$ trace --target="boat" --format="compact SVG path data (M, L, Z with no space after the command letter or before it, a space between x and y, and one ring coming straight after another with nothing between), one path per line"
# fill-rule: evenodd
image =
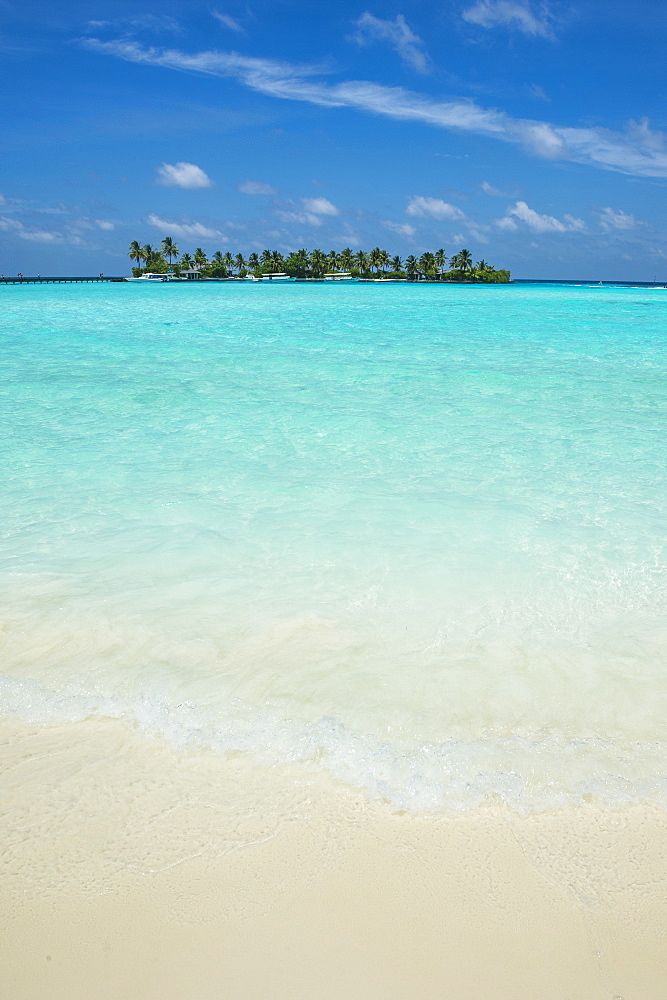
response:
M169 280L166 274L148 272L138 277L126 277L124 281L147 282L163 282Z
M354 277L350 272L328 272L323 275L325 281L344 281L353 282L358 281L358 278Z
M252 281L274 281L279 282L292 281L295 279L288 274L281 272L274 273L267 273L260 276L251 275Z

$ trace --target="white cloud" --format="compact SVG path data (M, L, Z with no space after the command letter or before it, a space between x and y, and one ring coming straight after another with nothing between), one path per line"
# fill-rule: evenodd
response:
M647 121L631 122L622 133L606 129L557 126L544 122L514 118L500 110L483 108L471 101L459 100L444 102L397 87L388 87L365 81L352 81L331 85L310 78L323 72L319 67L293 65L217 51L193 53L142 47L134 42L125 40L105 42L92 38L83 42L86 47L136 63L170 68L185 72L197 72L217 77L232 77L251 90L277 98L300 101L331 108L344 107L404 121L417 121L436 128L477 134L520 145L537 156L562 159L634 176L667 177L667 152L663 133L651 131Z
M164 235L175 236L182 239L193 238L219 238L224 235L218 230L204 225L198 222L184 223L178 223L165 220L154 214L149 214L146 221L152 226L161 230Z
M481 0L463 12L462 16L465 21L487 28L493 28L497 26L507 26L533 36L551 37L550 17L547 5L541 5L541 11L539 15L534 14L529 4L517 2L513 0Z
M339 210L328 199L321 197L315 198L301 198L302 202L307 211L317 215L336 216L339 214Z
M284 222L293 222L317 226L321 225L323 221L322 216L337 216L340 212L327 198L301 198L303 210L296 208L282 209L277 212L278 217Z
M409 199L405 214L415 217L429 217L441 221L467 221L466 215L457 207L440 199L431 197L413 196Z
M22 239L35 242L46 243L52 243L63 242L64 238L62 234L57 232L31 228L26 226L18 220L2 216L0 219L0 231L13 233Z
M601 209L600 216L600 222L601 226L605 231L620 230L630 230L640 228L645 224L635 218L632 214L619 210L614 210L609 207Z
M57 232L38 230L29 230L27 229L19 233L21 239L42 243L56 243L63 242L63 236ZM69 242L78 242L76 238L72 238Z
M108 231L112 231L115 229L115 225L109 221L103 220L95 220L98 227L102 230Z
M496 225L501 229L507 231L516 231L521 223L532 232L543 234L548 233L562 233L572 231L585 231L585 225L583 221L568 214L561 220L545 214L540 214L529 207L525 201L517 201L514 206L508 209L505 217L496 220Z
M478 185L485 194L496 197L509 198L516 197L516 194L505 192L495 187L485 180Z
M163 163L157 170L158 178L157 182L165 186L175 186L187 189L195 189L212 187L213 183L203 170L199 166L183 161L172 164Z
M486 235L490 227L475 221L467 216L461 209L456 206L437 198L420 196L413 196L409 198L405 214L415 217L431 218L441 222L450 222L465 226L471 236L483 243L487 243L488 239ZM455 240L459 239L458 235Z
M116 17L111 20L89 20L84 30L88 31L109 30L122 31L125 36L144 31L182 35L183 31L180 24L176 19L162 11L158 14L148 13L141 13L134 16Z
M548 123L540 122L522 122L519 127L523 144L540 158L551 159L566 158L565 142L562 132L565 130L557 130Z
M283 222L305 224L316 226L322 225L322 218L312 213L303 212L296 210L289 210L281 209L276 212L277 217Z
M381 224L391 231L399 235L406 237L411 238L415 235L416 231L415 227L407 223L398 223L387 220L381 220Z
M246 180L239 184L238 187L239 192L249 195L272 195L277 193L271 185L261 182Z
M224 27L236 32L243 32L244 30L242 26L233 18L227 14L215 10L211 12L213 17L217 19Z
M404 15L398 14L393 20L377 18L368 12L364 12L354 23L357 30L352 37L353 41L362 46L378 41L386 41L398 54L402 60L420 73L427 73L430 68L430 61L424 49L424 44L422 39L414 33L405 20Z
M30 210L30 204L22 199L8 198L4 195L0 195L0 207L3 208L5 212L9 212ZM33 211L41 211L38 209L32 208Z
M508 215L504 217L496 220L496 226L500 229L507 232L517 231L519 227L516 221L510 216Z
M533 83L528 85L528 91L530 95L540 100L546 101L550 101L550 97L549 97L541 86Z

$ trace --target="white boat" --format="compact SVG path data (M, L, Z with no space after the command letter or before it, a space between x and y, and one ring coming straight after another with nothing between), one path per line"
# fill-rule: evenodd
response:
M126 277L125 281L148 282L146 281L154 282L158 281L161 282L169 280L167 275L159 273L152 273L148 272L138 277Z
M357 281L358 279L353 276L350 272L328 272L323 275L325 281Z
M274 281L279 282L292 281L295 279L288 274L280 272L274 273L267 273L260 276L251 275L252 281Z

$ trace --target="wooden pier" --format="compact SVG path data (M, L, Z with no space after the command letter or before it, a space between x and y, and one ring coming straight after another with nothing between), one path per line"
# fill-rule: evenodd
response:
M112 282L121 282L125 281L125 277L109 276L104 275L94 276L64 277L52 276L8 276L2 275L0 278L0 284L25 284L48 283L89 283Z

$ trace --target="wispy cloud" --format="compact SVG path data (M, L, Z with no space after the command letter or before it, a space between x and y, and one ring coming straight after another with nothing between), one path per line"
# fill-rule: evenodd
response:
M538 14L534 13L530 4L517 2L513 0L480 0L471 7L463 11L462 16L465 21L487 28L494 28L498 26L503 26L518 30L528 35L539 36L547 38L552 37L551 18L548 8L545 4L540 5L540 10Z
M381 220L381 224L386 228L398 235L410 238L414 237L416 231L415 227L407 223L399 223L388 220Z
M604 231L624 230L626 231L640 228L646 225L630 213L627 213L621 210L615 210L610 207L606 207L601 210L600 215L600 222L601 226Z
M83 43L96 51L137 63L236 79L251 90L277 98L301 101L325 107L344 107L405 121L418 121L436 128L477 134L520 145L535 156L575 162L636 176L667 177L667 151L663 134L651 131L647 121L631 122L623 132L597 128L556 126L547 122L514 118L500 110L484 108L468 100L441 102L402 88L384 86L366 81L351 81L333 85L310 78L324 72L320 67L294 65L218 51L209 51L191 54L175 50L144 48L133 42L121 40L107 42L91 39Z
M163 163L157 170L157 183L166 186L175 186L187 189L199 189L213 187L213 182L199 166L186 162L178 162L174 164Z
M105 219L92 219L76 214L78 210L61 206L57 208L43 208L33 206L29 203L11 199L6 201L5 211L13 209L28 216L26 221L6 215L0 216L0 231L31 242L47 244L68 244L78 246L84 245L87 241L82 238L82 234L103 231L114 231L117 225ZM42 215L59 216L59 228L55 230L45 228L30 219L31 215L44 216Z
M503 191L495 187L485 180L479 184L480 189L486 194L494 197L511 198L516 197L516 193L508 192Z
M468 233L480 242L487 243L489 238L485 235L489 230L489 226L478 222L470 218L458 207L441 199L422 196L411 196L406 207L406 214L412 217L420 217L434 220L438 222L455 223L466 228ZM457 241L460 237L458 235L453 238Z
M276 190L270 185L266 183L248 180L241 182L238 186L239 193L240 192L247 195L272 195L276 194Z
M236 20L226 13L216 10L211 12L213 17L217 19L223 26L231 30L239 33L244 31L244 28Z
M177 35L183 34L183 30L180 24L176 19L162 12L160 14L144 13L127 17L120 17L103 20L89 20L86 25L85 31L94 32L107 30L120 31L127 37L141 32L166 33Z
M323 197L317 197L315 198L301 198L302 202L307 211L320 215L333 216L337 216L340 210L327 199Z
M584 231L586 227L582 220L567 214L560 220L552 216L541 214L530 208L525 201L517 201L514 206L508 209L504 217L496 220L496 225L503 231L517 231L522 226L533 232L541 234L550 233L562 233L574 231Z
M6 212L20 211L28 206L28 203L20 199L8 198L0 193L0 207Z
M403 15L399 14L392 20L378 18L366 11L354 23L356 30L351 39L361 46L368 45L375 42L386 42L395 50L402 60L420 73L427 73L430 69L430 60L425 50L423 41L408 25Z
M440 199L421 196L411 196L406 209L406 214L413 217L426 217L441 221L467 221L467 217L463 211L457 207Z
M57 243L64 242L64 235L58 232L33 228L25 225L18 220L4 216L0 216L0 231L11 233L25 240L41 243Z
M527 88L530 95L535 98L547 102L551 100L544 90L540 85L532 83L534 84L529 84Z
M296 206L278 210L276 214L283 221L301 223L318 226L322 224L324 215L330 217L339 215L339 209L326 198L321 197L317 198L300 198L303 209Z
M207 239L224 237L220 231L198 222L183 222L179 223L166 220L155 214L149 214L146 220L148 224L160 230L166 235L175 236L182 239L193 238L202 238Z

